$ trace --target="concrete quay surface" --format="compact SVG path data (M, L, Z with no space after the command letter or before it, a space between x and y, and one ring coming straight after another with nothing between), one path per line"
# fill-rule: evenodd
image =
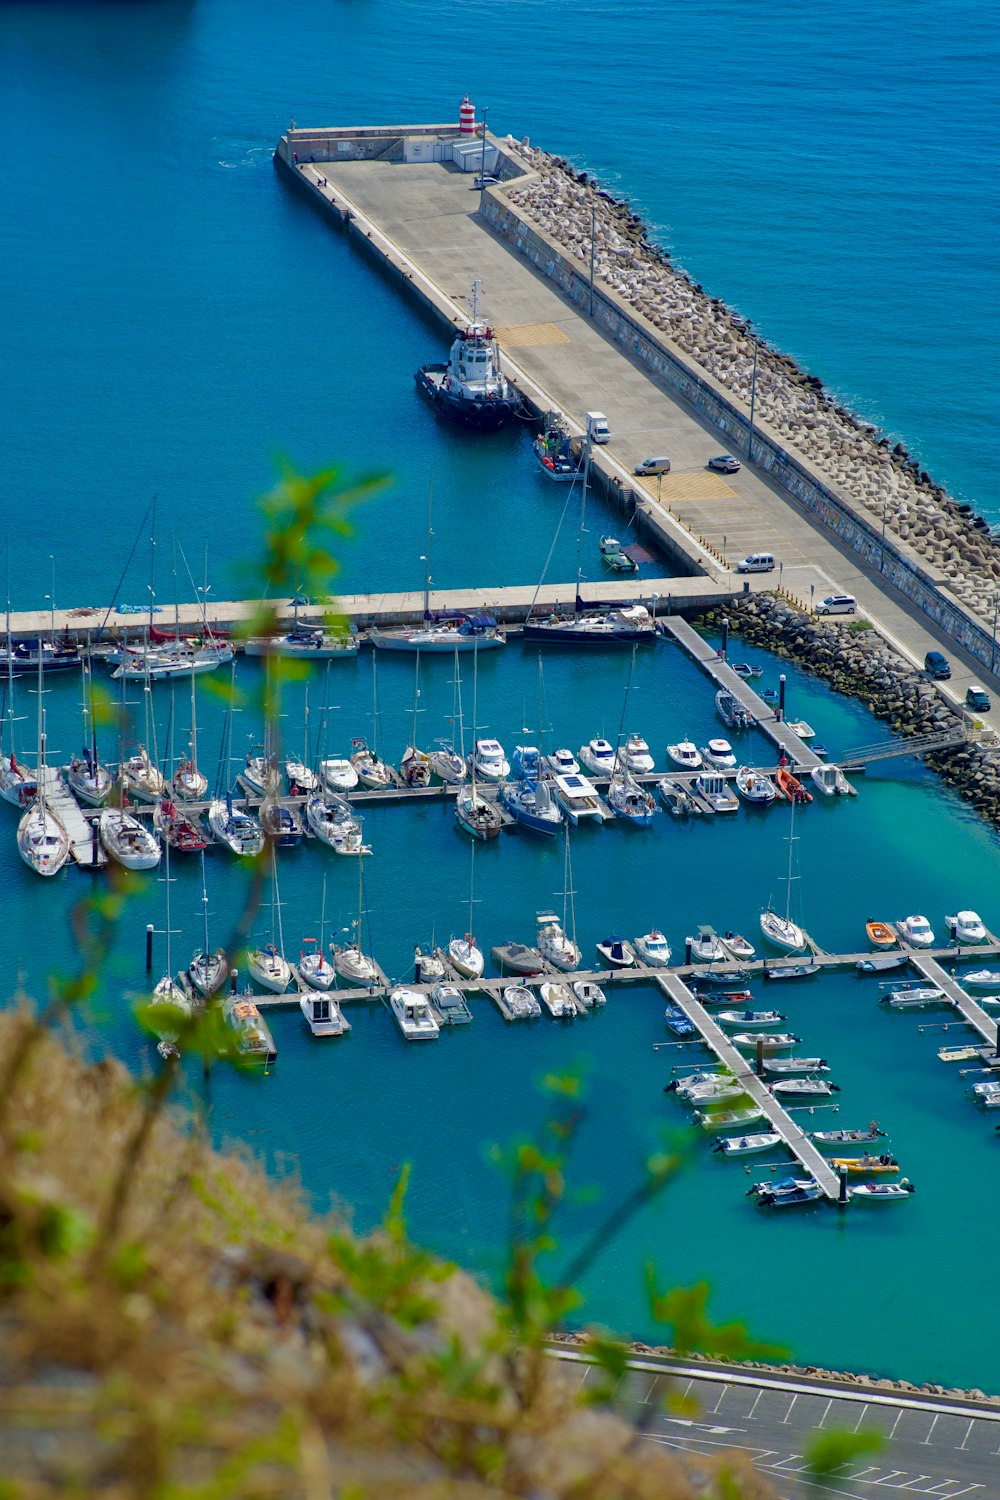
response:
M969 683L983 681L1000 694L1000 678L976 661L849 550L768 477L747 465L735 476L719 476L706 469L707 459L725 447L717 432L599 330L571 302L477 217L478 197L467 177L448 164L407 164L383 161L340 161L298 167L302 187L342 221L349 214L355 243L363 240L371 254L444 322L468 318L471 282L477 274L484 284L481 311L498 331L513 376L540 408L558 407L581 428L587 408L606 412L614 437L599 459L613 468L625 487L639 488L630 471L636 461L653 453L668 452L674 466L661 485L649 484L644 509L670 551L686 550L692 564L726 578L733 560L755 550L773 551L780 567L771 578L807 605L831 592L850 592L883 636L916 666L931 648L942 649L952 662L954 676L942 695L959 704ZM428 360L441 357L429 344Z

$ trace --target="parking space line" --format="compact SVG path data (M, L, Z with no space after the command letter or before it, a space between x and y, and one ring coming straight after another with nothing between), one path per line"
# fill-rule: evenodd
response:
M759 1403L764 1393L762 1388L758 1392L747 1418L748 1420L752 1419Z
M887 1436L890 1441L895 1434L896 1428L904 1415L904 1411L900 1409L894 1422Z
M788 1420L795 1405L798 1399L798 1395L793 1395L791 1402L785 1417L783 1420L783 1424L787 1424Z
M827 1405L820 1420L817 1425L818 1428L822 1428L833 1404L833 1398L827 1401Z
M860 1414L852 1430L857 1433L869 1410L868 1404L864 1405Z
M970 1419L966 1433L957 1451L965 1450L966 1444L974 1426L974 1419Z
M939 1419L940 1414L936 1414L933 1419L929 1430L927 1436L923 1441L923 1445L930 1445L932 1435Z

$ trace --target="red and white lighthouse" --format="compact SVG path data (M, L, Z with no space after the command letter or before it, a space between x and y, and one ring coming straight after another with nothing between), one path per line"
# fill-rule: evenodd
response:
M460 134L472 136L476 134L475 106L466 94L462 100L460 106Z

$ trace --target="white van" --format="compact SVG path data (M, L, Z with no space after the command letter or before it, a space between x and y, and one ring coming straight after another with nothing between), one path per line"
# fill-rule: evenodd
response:
M773 554L766 552L761 552L749 555L736 564L736 571L741 573L774 571L775 561Z
M847 594L835 594L825 598L815 606L816 614L821 615L855 613L858 604L854 596Z
M587 411L586 416L586 432L593 444L604 444L609 442L611 435L606 416L602 413L597 411Z

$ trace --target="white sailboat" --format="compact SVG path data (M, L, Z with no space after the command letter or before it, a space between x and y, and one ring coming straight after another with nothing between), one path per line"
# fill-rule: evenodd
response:
M563 909L562 923L550 912L537 913L537 927L536 946L546 960L561 971L567 972L578 968L581 960L581 952L576 940L574 891L572 885L569 827L567 823L565 834Z
M502 826L501 817L495 804L479 794L476 782L477 760L475 754L471 760L471 781L469 786L460 788L456 797L455 814L459 826L476 839L484 842L498 837ZM478 697L478 653L474 659L473 737L475 737Z
M209 943L208 902L205 860L202 852L201 861L203 922L203 942L201 950L194 954L187 971L189 981L200 996L207 1000L220 989L226 978L228 970L228 962L226 952L220 948L212 950Z
M404 784L412 789L430 786L432 771L429 755L417 745L417 717L419 712L420 686L420 653L418 649L415 660L414 695L412 712L410 741L405 750L400 763L400 771Z
M20 819L17 832L18 849L22 859L34 872L44 877L53 877L64 867L70 856L70 843L68 834L62 823L48 807L46 798L47 778L45 755L46 740L45 715L42 705L43 685L42 657L40 652L38 666L38 762L37 795Z
M791 953L801 953L807 951L808 945L803 929L791 920L791 904L793 876L794 830L795 800L791 802L788 863L786 879L786 902L783 916L769 905L760 915L760 926L764 937L775 947Z
M3 721L8 727L8 742L5 748L0 745L0 797L15 806L24 808L35 798L38 788L37 776L18 761L14 749L14 652L10 624L9 576L6 619L7 667ZM2 725L0 725L0 737L2 737Z
M190 705L191 725L188 757L179 763L172 776L171 783L175 797L181 801L200 801L205 797L208 787L208 779L198 767L196 698L195 675L192 670L190 682Z
M150 1021L159 1039L157 1051L164 1057L178 1054L176 1046L180 1027L193 1015L194 1006L191 997L174 979L172 968L172 942L170 887L170 851L167 845L165 872L166 938L166 971L153 989Z
M304 939L304 946L300 953L298 968L302 981L311 989L326 991L335 983L335 970L326 957L326 907L327 885L325 874L323 881L320 932L319 939L311 938Z
M66 779L71 790L77 799L93 807L103 806L115 782L111 773L99 758L92 698L92 672L89 648L83 660L82 681L83 745L82 752L73 755L66 769Z
M331 944L331 954L334 967L339 975L360 986L375 986L380 978L378 967L373 959L364 953L361 947L361 935L364 909L363 894L363 861L358 860L358 917L345 932L353 930L355 939L349 944Z
M276 994L284 993L291 980L291 967L283 953L283 935L275 851L272 843L271 850L271 940L256 949L247 951L247 965L252 978L264 988ZM276 932L277 943L273 940Z
M477 946L473 926L475 855L476 845L475 840L470 847L470 870L468 930L460 937L451 939L448 945L448 958L451 964L465 979L476 980L482 976L484 969L484 956L482 950Z
M309 701L307 684L304 695L304 751L301 759L293 756L285 758L285 771L292 794L306 794L317 789L318 783L317 776L312 767L312 757L309 726Z
M464 727L462 719L461 684L459 658L456 651L454 663L452 725L453 734L458 725L459 747L457 751L452 739L445 738L436 740L437 748L428 754L432 772L445 784L458 786L465 782L468 772L464 748Z

